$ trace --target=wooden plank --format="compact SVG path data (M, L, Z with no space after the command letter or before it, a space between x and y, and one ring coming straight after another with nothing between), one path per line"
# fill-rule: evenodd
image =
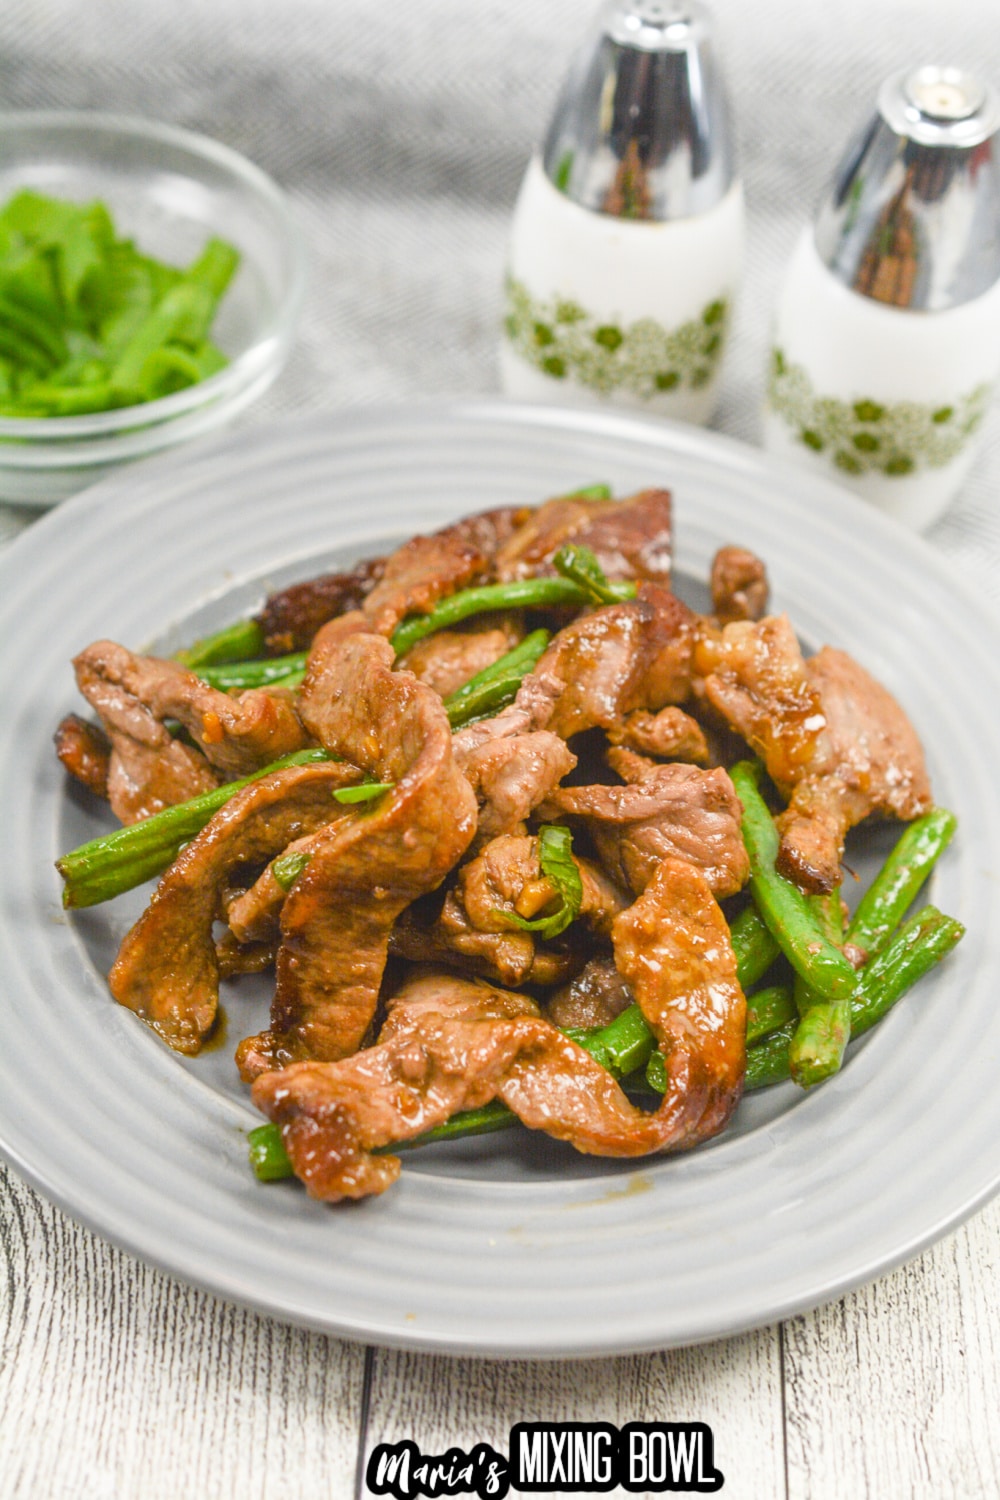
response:
M353 1494L364 1374L364 1349L279 1324L175 1281L108 1245L39 1198L10 1172L0 1168L0 1497L30 1500L167 1500L238 1496L243 1500L302 1500L302 1496Z
M412 1438L423 1453L443 1454L452 1445L468 1451L478 1442L487 1442L506 1455L510 1427L517 1421L607 1420L619 1426L631 1420L654 1421L702 1420L711 1426L715 1440L715 1464L724 1474L726 1500L777 1500L785 1494L779 1336L774 1328L701 1347L659 1354L577 1362L493 1361L426 1356L381 1350L375 1351L365 1445L365 1463L375 1444Z
M997 1419L996 1377L1000 1356L1000 1200L956 1233L906 1266L833 1305L787 1323L784 1330L790 1499L849 1496L961 1497L965 1500L994 1500L1000 1492L1000 1423ZM914 1170L914 1192L920 1192L919 1171Z

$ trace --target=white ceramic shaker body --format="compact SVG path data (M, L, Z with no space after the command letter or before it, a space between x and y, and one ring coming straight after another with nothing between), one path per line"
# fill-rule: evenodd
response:
M837 280L819 258L811 229L804 231L792 259L777 312L764 418L764 446L770 451L838 479L887 512L917 529L927 527L941 516L960 487L978 450L975 438L1000 374L1000 283L972 301L938 313L913 313L860 296Z
M879 100L883 118L869 129L866 160L856 151L815 226L804 230L794 251L777 306L763 414L763 440L767 450L843 483L907 525L926 529L944 514L976 457L979 430L1000 376L1000 263L993 264L999 240L988 229L1000 224L1000 192L988 153L969 176L953 143L934 177L927 168L928 157L955 128L949 118L923 120L910 95L959 110L976 103L976 125L967 114L958 121L975 148L1000 122L994 96L966 75L950 69L922 68L889 80ZM907 102L906 130L901 129L900 98Z
M744 257L744 197L736 175L726 99L713 52L708 19L698 0L609 0L569 73L542 148L528 165L512 220L507 263L500 369L503 391L518 398L567 404L627 406L654 415L705 423L713 413Z
M500 351L502 387L509 394L531 400L633 406L657 415L706 423L715 408L725 346L742 269L744 234L743 194L735 181L720 202L704 213L675 221L636 221L593 212L572 201L550 182L537 155L528 168L514 213L508 256L505 335Z

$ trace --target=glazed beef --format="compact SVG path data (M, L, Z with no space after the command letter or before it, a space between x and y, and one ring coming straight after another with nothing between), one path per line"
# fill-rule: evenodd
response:
M292 585L269 596L256 620L263 631L268 654L277 655L308 649L318 629L335 616L359 609L383 574L385 559L379 558L360 562L350 571L323 575Z
M437 887L468 846L476 827L476 803L471 787L454 760L450 727L439 697L408 673L392 671L393 649L382 636L359 634L344 640L307 679L301 694L301 717L325 748L392 788L373 804L359 807L314 838L309 863L293 885L281 909L281 939L270 1031L242 1043L237 1057L245 1079L298 1058L341 1058L354 1052L364 1040L373 1017L394 921L411 902Z
M724 546L716 552L711 568L710 583L714 614L721 625L737 620L758 620L766 614L769 597L769 585L764 563L750 551L736 546Z
M552 571L550 558L568 541L591 548L608 578L634 578L669 586L671 569L672 529L670 492L653 489L619 501L591 501L571 496L555 498L543 504L497 553L496 574L502 580L521 578Z
M107 797L112 748L109 739L100 728L71 713L61 721L54 736L57 757L71 775L99 797Z
M930 788L922 748L910 722L892 696L846 653L826 647L806 662L787 617L779 615L756 623L738 622L700 640L695 657L707 699L760 755L789 806L779 822L783 832L778 867L805 889L818 893L839 885L845 832L872 813L910 819L930 808Z
M162 878L149 905L123 941L108 980L114 998L137 1014L177 1052L196 1053L215 1021L220 975L212 929L220 910L222 890L235 870L267 860L304 834L336 818L343 812L331 795L336 788L357 783L362 773L353 767L328 762L284 769L265 776L235 794L178 856Z
M696 764L707 764L710 754L704 730L700 724L680 707L669 706L654 714L641 709L632 712L608 729L608 738L612 745L618 746L660 759L679 760Z
M385 574L388 558L381 557L360 562L347 572L327 574L292 585L269 596L257 619L263 631L269 654L275 655L308 649L321 626L338 616L361 610L362 605ZM442 531L487 557L490 568L498 550L531 513L528 507L503 507L465 518Z
M590 1154L629 1157L692 1146L723 1129L740 1097L745 1059L745 1006L725 921L703 877L682 861L665 860L642 898L615 921L615 961L656 1036L671 1078L661 1106L651 1114L635 1108L602 1065L543 1019L529 999L448 975L432 974L415 979L398 994L376 1045L338 1064L303 1063L257 1079L253 1102L279 1126L292 1164L312 1195L330 1202L381 1192L399 1176L399 1159L374 1152L392 1143L411 1139L456 1114L499 1098L525 1123Z
M561 1029L602 1027L607 1025L634 1002L632 992L618 970L611 955L597 955L589 960L582 970L565 986L555 992L545 1005L545 1017Z
M720 768L708 771L680 763L662 765L648 762L640 781L622 786L593 785L559 789L548 798L541 811L543 818L580 818L597 846L604 868L613 879L637 893L644 890L664 858L680 858L703 873L715 895L722 897L739 891L749 876L749 864L740 831L741 808L728 774Z
M410 671L443 698L449 695L508 652L522 636L513 619L506 619L501 623L490 623L496 616L488 616L464 630L442 630L427 636L397 662L398 668Z
M193 738L207 761L225 777L243 776L309 743L289 694L279 691L251 690L232 695L219 691L176 662L153 657L140 656L111 641L97 641L74 659L78 688L98 714L113 743L116 732L153 747L162 743L162 721L176 719Z

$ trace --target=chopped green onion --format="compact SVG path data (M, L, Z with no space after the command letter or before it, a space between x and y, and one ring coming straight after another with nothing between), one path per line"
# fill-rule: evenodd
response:
M573 922L579 913L583 897L583 887L579 869L572 855L572 835L570 829L561 825L545 825L538 835L539 861L541 872L555 888L559 898L559 904L555 911L534 919L526 919L515 911L497 910L506 921L524 931L537 932L545 941L558 936Z
M394 789L394 783L381 783L367 782L358 785L336 789L333 793L334 799L343 804L348 805L364 803L375 799Z

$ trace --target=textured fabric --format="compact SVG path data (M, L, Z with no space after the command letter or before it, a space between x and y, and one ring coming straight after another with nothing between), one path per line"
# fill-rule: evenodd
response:
M311 253L310 287L296 349L282 378L243 421L410 397L493 392L506 225L531 148L544 130L569 55L589 24L595 6L567 0L189 0L5 0L0 9L0 108L97 107L172 121L214 136L256 160L288 190ZM849 135L870 111L880 81L896 68L925 61L954 61L1000 81L1000 34L994 0L714 0L712 8L735 115L749 210L748 262L716 427L755 442L771 311L798 228L811 214ZM983 593L1000 597L1000 419L992 411L981 456L953 510L929 535ZM30 519L8 508L0 513L0 537Z

